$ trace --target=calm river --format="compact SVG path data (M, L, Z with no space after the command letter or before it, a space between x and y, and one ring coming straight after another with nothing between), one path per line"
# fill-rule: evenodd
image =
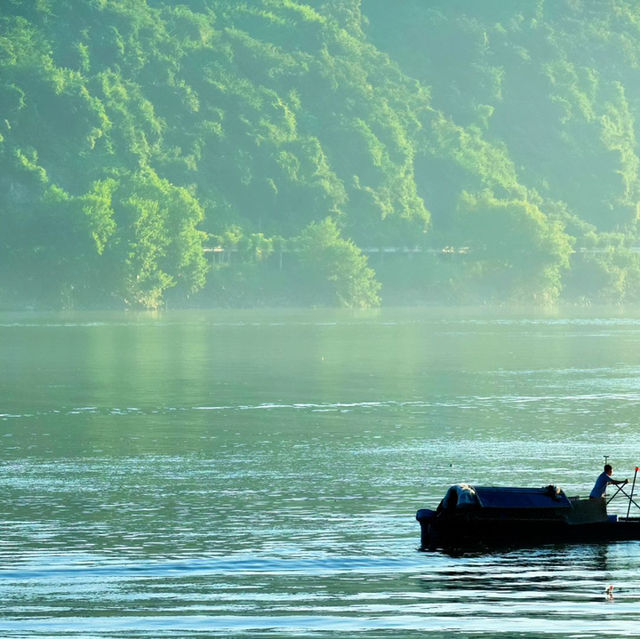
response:
M617 477L631 476L640 459L640 316L594 311L581 316L421 310L389 310L368 314L315 311L229 311L146 314L0 314L0 637L174 638L179 637L601 637L640 636L640 542L514 550L455 557L417 551L420 529L414 518L417 508L436 505L450 484L465 481L487 484L544 486L553 482L571 494L587 494L607 455ZM605 595L607 585L615 586L612 600Z

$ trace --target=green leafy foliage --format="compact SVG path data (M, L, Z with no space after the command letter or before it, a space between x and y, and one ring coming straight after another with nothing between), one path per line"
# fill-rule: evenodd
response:
M380 285L375 279L375 273L367 264L367 259L353 242L342 238L337 225L330 217L318 222L312 222L298 238L301 268L308 287L305 297L310 304L331 305L337 303L342 306L364 308L377 305L379 301L378 293Z
M470 293L475 289L487 292L495 288L495 283L500 282L500 295L504 298L519 301L556 301L560 293L562 272L569 267L569 257L572 252L572 243L559 222L551 222L535 204L527 201L498 199L489 192L474 194L462 193L458 209L459 225L465 234L461 236L461 243L469 252L469 260L474 274L470 281Z
M107 243L103 255L105 263L105 277L112 278L111 286L129 306L155 308L161 305L165 290L177 286L186 297L203 287L206 271L206 264L203 252L204 233L197 228L203 217L203 210L195 198L184 188L174 186L148 169L134 173L121 175L112 199L113 215L117 230Z
M510 2L345 0L187 0L177 4L164 0L5 0L0 13L0 305L161 307L169 298L172 304L309 303L361 307L385 301L631 302L637 299L640 192L638 136L640 45L640 9L631 0ZM394 259L367 260L366 254L384 255L387 248Z

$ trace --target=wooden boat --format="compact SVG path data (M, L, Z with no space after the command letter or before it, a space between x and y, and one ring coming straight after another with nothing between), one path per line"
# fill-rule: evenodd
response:
M607 502L605 498L587 499L576 497L567 497L563 491L553 486L543 488L481 487L462 484L450 487L436 510L420 509L415 516L421 527L421 550L446 549L461 549L503 545L537 545L551 543L580 543L622 540L640 540L640 517L621 517L607 514Z

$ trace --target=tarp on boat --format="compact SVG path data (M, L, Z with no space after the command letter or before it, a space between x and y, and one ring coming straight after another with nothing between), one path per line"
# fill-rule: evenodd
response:
M442 509L451 510L456 508L473 507L477 507L478 503L477 495L474 488L468 484L457 484L450 487L442 500L441 505Z
M563 491L551 486L543 488L491 487L479 487L473 486L478 505L483 508L494 509L571 509L571 503Z

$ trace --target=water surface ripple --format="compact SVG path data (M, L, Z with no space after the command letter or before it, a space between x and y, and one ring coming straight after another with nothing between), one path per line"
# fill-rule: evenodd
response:
M416 509L436 505L450 483L558 485L571 495L587 494L607 454L619 477L630 476L639 461L637 417L640 398L640 318L618 313L588 316L392 310L378 314L267 311L95 316L87 314L0 316L0 491L3 509L0 548L0 636L12 638L345 637L640 637L640 542L571 546L516 547L457 555L420 552ZM627 504L616 498L610 511L625 515Z

